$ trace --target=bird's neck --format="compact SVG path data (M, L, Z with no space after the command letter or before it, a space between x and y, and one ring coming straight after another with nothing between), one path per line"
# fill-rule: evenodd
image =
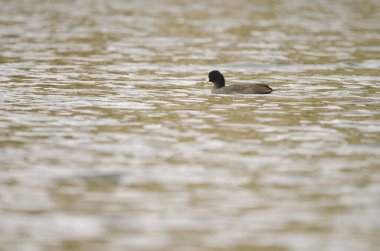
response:
M214 88L217 88L215 89L220 88L221 88L225 86L225 82L224 78L223 78L215 82L214 83Z

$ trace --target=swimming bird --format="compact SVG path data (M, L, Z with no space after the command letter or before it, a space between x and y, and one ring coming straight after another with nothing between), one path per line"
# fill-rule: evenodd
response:
M268 94L274 91L274 89L273 89L267 85L263 84L235 84L227 86L225 86L225 80L223 74L216 70L214 70L209 73L208 78L209 76L209 81L207 82L212 82L214 85L211 91L212 94Z

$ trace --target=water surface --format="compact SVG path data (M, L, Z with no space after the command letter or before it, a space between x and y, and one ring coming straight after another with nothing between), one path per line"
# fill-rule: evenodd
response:
M380 86L380 4L376 0L354 1L343 0L295 1L276 0L194 1L102 1L98 0L58 1L32 0L1 1L0 16L0 250L192 250L338 251L377 250L380 243ZM215 69L222 71L228 82L250 82L268 84L278 91L270 95L234 96L210 95L210 84L205 83L208 72Z

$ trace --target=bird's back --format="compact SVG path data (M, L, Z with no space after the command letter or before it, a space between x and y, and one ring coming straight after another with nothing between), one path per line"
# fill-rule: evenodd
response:
M213 94L231 94L235 93L246 94L268 94L274 91L274 90L267 85L263 84L235 84L227 86L220 88L213 88L212 91Z

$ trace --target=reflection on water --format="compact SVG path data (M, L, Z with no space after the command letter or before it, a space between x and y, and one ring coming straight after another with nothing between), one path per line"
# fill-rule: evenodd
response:
M380 98L379 94L380 40L380 3L375 0L359 1L225 1L88 1L24 1L1 1L0 20L0 214L0 241L6 250L200 250L378 250L380 230L380 160ZM236 96L210 95L210 84L204 83L209 70L220 69L229 81L268 83L278 91L270 95Z

